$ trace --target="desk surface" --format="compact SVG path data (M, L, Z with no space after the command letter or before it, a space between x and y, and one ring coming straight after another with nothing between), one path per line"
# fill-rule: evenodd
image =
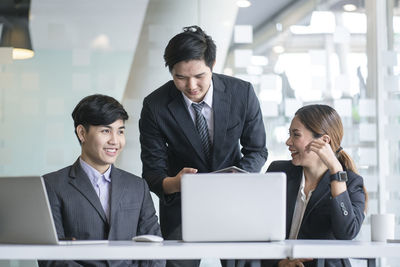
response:
M298 258L346 258L350 257L365 258L394 257L400 257L400 243L368 242L329 240L288 240L280 242L216 242L194 243L175 241L165 241L162 243L142 243L130 241L111 241L106 244L66 245L22 245L0 244L0 259L15 260L48 259L50 260L71 259L79 260L96 259L102 260L107 259L136 259L140 260L149 259L191 259L210 258L233 259L260 259L283 258L289 257Z
M80 260L97 259L101 260L126 259L138 259L142 260L149 259L198 259L202 258L241 259L280 258L284 258L291 253L290 247L283 242L221 242L199 243L192 243L177 241L165 241L162 243L151 243L127 241L111 241L106 244L64 245L22 245L0 244L0 259L16 260L41 259L55 260L60 259L71 259Z

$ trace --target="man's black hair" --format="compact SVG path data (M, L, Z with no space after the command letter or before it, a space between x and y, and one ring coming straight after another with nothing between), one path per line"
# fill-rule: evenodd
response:
M174 65L182 61L197 60L204 60L206 65L212 70L216 57L216 46L210 35L209 37L206 33L198 26L183 27L183 32L178 34L171 39L168 44L165 50L164 54L165 66L168 66L170 73L172 70Z
M83 125L88 132L90 126L109 125L120 119L125 122L129 117L127 113L121 104L115 99L109 96L99 94L95 94L86 97L81 100L74 109L72 113L72 117L74 121L75 133L80 141L75 128L79 125Z

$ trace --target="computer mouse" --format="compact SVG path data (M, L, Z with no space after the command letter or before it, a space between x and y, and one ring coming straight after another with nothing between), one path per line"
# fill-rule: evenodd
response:
M163 240L163 238L159 236L155 235L140 235L132 238L133 241L140 242L162 242Z

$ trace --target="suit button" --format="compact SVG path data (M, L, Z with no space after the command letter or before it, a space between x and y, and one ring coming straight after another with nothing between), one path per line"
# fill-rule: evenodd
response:
M345 206L343 202L341 202L340 205L343 209Z
M343 211L344 216L347 216L348 215L348 211L346 210Z

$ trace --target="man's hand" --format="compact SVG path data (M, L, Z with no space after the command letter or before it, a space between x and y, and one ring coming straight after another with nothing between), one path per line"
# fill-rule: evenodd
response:
M198 170L197 169L185 167L175 176L173 177L166 177L163 181L163 185L164 193L167 194L171 194L182 191L181 190L181 179L183 174L193 174L197 173Z

